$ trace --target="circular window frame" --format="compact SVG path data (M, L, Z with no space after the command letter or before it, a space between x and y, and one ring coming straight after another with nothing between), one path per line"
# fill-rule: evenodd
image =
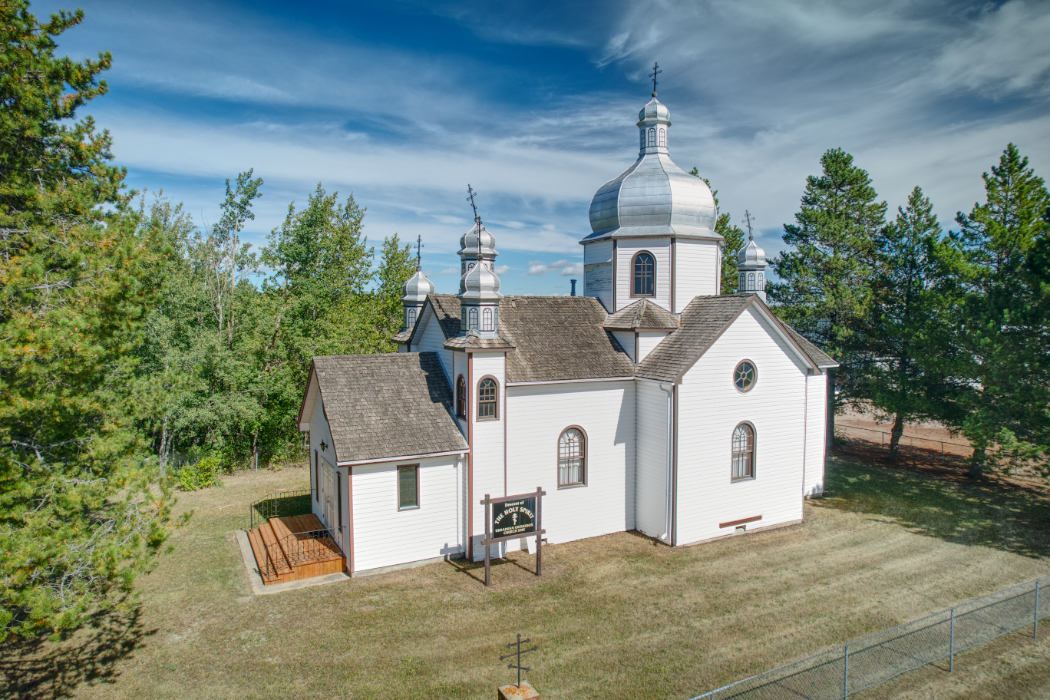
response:
M741 360L735 365L732 376L732 382L735 389L741 393L748 393L754 388L758 380L757 363L749 359L746 358ZM749 386L742 388L738 386L736 379L737 373L743 364L748 364L751 366L753 374L753 378Z

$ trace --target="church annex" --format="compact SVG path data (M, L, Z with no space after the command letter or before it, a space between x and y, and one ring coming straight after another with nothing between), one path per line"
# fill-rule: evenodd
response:
M635 529L673 547L802 520L804 499L823 492L828 372L837 363L778 319L765 302L765 254L752 239L740 253L738 294L719 295L722 240L714 231L716 208L709 186L676 166L668 156L669 111L654 94L639 114L639 156L632 166L599 188L590 205L591 234L584 239L584 296L557 297L503 296L495 270L496 240L480 221L460 238L461 277L458 295L439 294L420 270L405 284L404 322L396 354L314 357L298 424L309 436L313 511L335 536L352 574L454 556L483 559L484 511L480 499L543 490L543 524L549 544ZM493 557L506 553L507 542L491 545Z

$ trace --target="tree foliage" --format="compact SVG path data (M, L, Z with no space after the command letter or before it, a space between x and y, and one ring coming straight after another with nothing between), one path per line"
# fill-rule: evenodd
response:
M60 13L41 24L21 1L1 7L3 35L0 124L0 229L3 235L0 269L0 548L0 641L12 633L28 636L58 635L77 626L89 610L110 605L130 590L135 575L148 567L165 537L170 502L166 491L149 482L152 471L129 409L128 377L132 375L143 323L165 272L167 246L127 208L121 188L124 172L109 164L109 135L96 132L90 117L77 121L77 109L106 90L96 76L109 66L109 55L80 63L54 56L54 37L81 21L82 13ZM102 203L116 207L104 214Z

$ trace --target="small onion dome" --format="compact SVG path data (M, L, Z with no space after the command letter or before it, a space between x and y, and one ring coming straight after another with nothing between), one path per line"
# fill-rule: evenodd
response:
M403 286L404 295L401 300L403 302L423 302L429 294L435 293L436 289L435 285L418 269L416 272Z
M462 258L477 259L479 251L479 227L477 221L461 238L460 243L461 249L458 254ZM495 248L495 237L482 225L480 229L480 258L493 260L498 254Z
M669 109L662 103L657 100L655 93L653 93L653 97L639 112L639 121L637 126L660 123L670 124Z
M483 260L473 265L463 276L461 283L462 290L458 296L461 300L478 302L487 301L496 301L502 298L500 291L501 281L492 268L492 261Z
M749 241L740 251L738 255L738 266L767 266L764 250L758 246L752 236Z

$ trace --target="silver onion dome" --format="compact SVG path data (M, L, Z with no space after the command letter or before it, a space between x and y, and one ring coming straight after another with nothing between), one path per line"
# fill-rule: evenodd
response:
M748 243L738 252L737 261L739 266L752 267L759 267L766 268L767 262L764 251L761 247L758 246L753 237L751 237Z
M435 293L436 287L418 268L416 272L403 286L404 296L401 298L402 302L424 302L429 294Z
M496 241L494 236L482 225L476 224L461 237L460 244L461 248L458 254L461 258L476 260L479 256L479 235L480 237L480 255L481 259L493 260L498 254L495 248Z
M601 186L592 199L589 212L592 232L583 242L610 237L672 236L721 239L714 231L717 212L712 192L703 180L684 171L669 158L667 144L667 133L671 124L668 108L657 100L655 96L639 112L640 147L638 160L617 177Z
M504 296L500 293L501 282L493 267L493 263L488 260L483 260L470 268L461 279L461 292L458 296L463 302L474 302L497 301Z

